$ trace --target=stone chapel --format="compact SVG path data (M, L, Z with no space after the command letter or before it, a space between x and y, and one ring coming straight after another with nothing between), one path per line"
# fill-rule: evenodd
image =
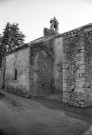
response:
M28 43L26 43L13 50L6 52L3 59L2 70L2 77L1 86L7 91L18 94L22 96L28 97L35 96L47 96L51 94L58 94L62 95L62 101L65 103L78 107L87 107L92 105L92 24L85 25L83 26L67 32L65 33L60 34L58 26L59 24L56 18L54 16L54 18L50 20L50 29L48 28L44 28L43 32L43 36Z

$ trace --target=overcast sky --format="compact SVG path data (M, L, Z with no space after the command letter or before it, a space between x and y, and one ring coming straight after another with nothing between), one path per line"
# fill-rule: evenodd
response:
M56 17L59 23L59 32L62 33L76 28L89 23L92 23L92 0L0 0L0 33L2 33L3 29L4 29L7 22L14 23L19 23L19 27L22 32L26 35L25 42L28 42L40 37L43 35L43 29L44 27L48 27L49 29L50 25L49 22L51 18Z

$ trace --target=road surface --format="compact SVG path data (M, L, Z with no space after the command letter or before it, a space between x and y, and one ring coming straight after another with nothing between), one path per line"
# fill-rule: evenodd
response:
M17 95L10 94L6 92L2 92L0 89L0 135L84 135L84 133L88 134L86 135L92 135L92 132L89 131L89 134L88 133L87 131L90 129L91 123L91 109L78 109L74 107L69 107L61 103L56 102L48 100L49 99L29 99L17 96Z

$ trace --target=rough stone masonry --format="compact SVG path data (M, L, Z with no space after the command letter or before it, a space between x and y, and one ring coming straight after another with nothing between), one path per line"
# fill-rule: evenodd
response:
M90 25L81 28L69 33L63 38L64 42L63 47L64 47L63 52L64 50L63 65L63 102L66 102L72 105L80 107L86 107L92 105L92 40L91 42L92 24L90 27Z

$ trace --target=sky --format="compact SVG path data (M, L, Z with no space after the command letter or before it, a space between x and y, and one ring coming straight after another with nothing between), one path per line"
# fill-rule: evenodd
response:
M25 34L25 42L29 42L33 40L42 36L43 36L43 28L45 27L50 28L50 19L54 17L55 16L59 23L59 33L63 33L81 26L85 25L89 23L92 23L92 0L0 0L0 34L2 34L3 30L8 22L12 23L16 23L18 22L20 30L21 31Z

